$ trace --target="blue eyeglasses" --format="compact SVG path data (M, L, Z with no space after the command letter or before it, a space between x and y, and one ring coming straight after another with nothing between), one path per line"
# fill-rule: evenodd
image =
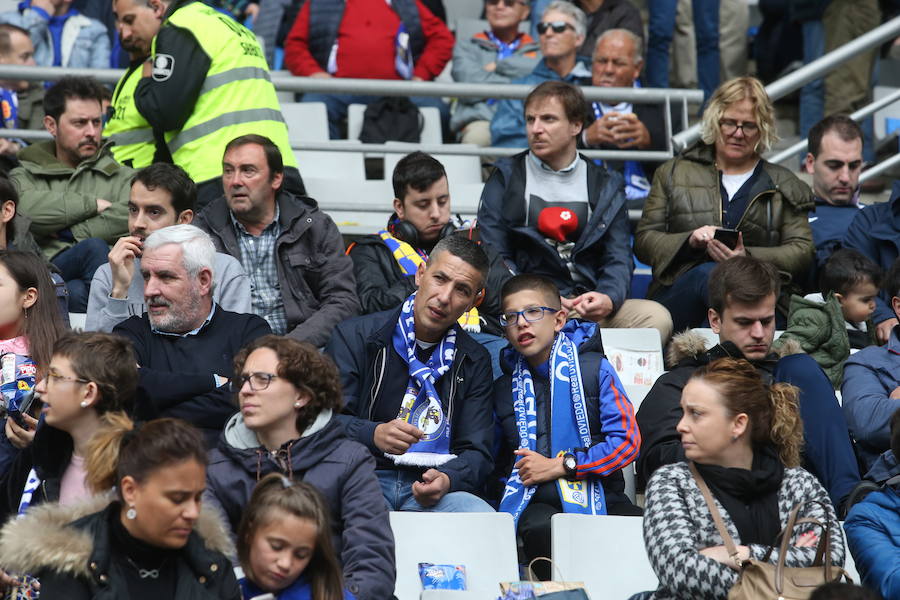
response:
M561 309L544 306L537 306L535 307L530 307L520 311L512 311L501 314L499 318L501 326L506 327L518 323L519 316L523 316L526 322L535 322L541 320L544 316L545 312L556 312Z

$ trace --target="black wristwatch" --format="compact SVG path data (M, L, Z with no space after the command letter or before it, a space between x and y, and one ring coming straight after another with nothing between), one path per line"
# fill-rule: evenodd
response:
M566 474L567 479L574 480L576 476L577 463L575 455L571 453L565 453L563 456L563 464Z

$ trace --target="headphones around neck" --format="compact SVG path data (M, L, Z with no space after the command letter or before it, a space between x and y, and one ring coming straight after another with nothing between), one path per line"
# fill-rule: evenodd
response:
M407 243L417 250L420 244L419 232L410 222L400 219L394 219L388 226L389 233L398 239ZM457 231L457 227L453 224L451 219L441 230L436 241L439 241L445 237Z

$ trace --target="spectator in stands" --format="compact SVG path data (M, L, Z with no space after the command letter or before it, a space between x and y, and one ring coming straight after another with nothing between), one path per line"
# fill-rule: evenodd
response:
M215 443L234 407L227 386L232 369L231 361L240 349L255 339L272 331L265 321L255 315L233 313L220 308L212 299L215 251L209 236L192 225L175 225L151 233L143 243L141 266L147 312L142 316L133 316L115 326L114 332L130 340L134 345L140 376L139 392L135 415L142 420L161 416L182 418L202 429L211 446Z
M393 171L394 213L389 220L386 229L375 235L360 237L348 252L353 262L362 315L395 308L416 290L415 275L419 266L425 263L430 252L441 239L457 231L451 222L451 201L445 169L439 161L421 152L413 152L399 161ZM502 257L487 248L483 248L488 254L491 266L485 286L485 300L461 317L460 324L474 339L486 347L490 353L495 377L500 375L499 358L500 350L507 345L498 321L500 313L500 289L504 282L512 276Z
M11 516L24 513L30 506L50 502L58 502L63 505L77 504L90 496L85 462L88 457L88 444L92 436L99 430L107 415L117 412L127 412L132 409L138 378L134 355L128 342L118 337L103 333L72 333L58 339L54 344L49 366L45 364L46 374L35 387L43 402L43 422L37 429L33 443L20 452L0 482L0 517L4 522Z
M0 177L0 249L20 250L33 253L43 257L43 253L30 231L31 220L18 211L19 197L15 187L8 179Z
M900 255L900 182L895 182L889 202L875 203L856 213L845 233L842 242L842 246L856 249L878 264L886 271L890 269ZM898 322L896 311L892 306L892 297L897 294L897 289L883 288L876 299L876 309L872 319L877 327L876 332L877 340L881 345L893 339L892 333Z
M634 104L627 102L612 104L593 101L588 119L594 119L582 131L582 140L587 148L649 150L665 151L668 147L664 104ZM639 87L639 79L643 63L642 41L640 37L625 29L611 29L599 36L593 55L592 83L598 87ZM651 162L625 161L608 161L608 167L624 174L626 199L630 201L638 201L635 208L641 208L650 190L650 182L657 165Z
M647 295L669 308L676 332L702 325L706 317L707 282L710 271L719 263L729 258L748 254L773 263L788 281L804 275L813 258L813 242L806 214L813 206L810 190L788 170L763 159L761 155L776 139L774 110L762 84L754 77L742 77L724 83L711 98L703 115L701 140L682 154L659 167L635 233L634 253L639 260L652 266L654 276ZM722 228L737 230L737 240L719 241L717 231Z
M349 437L365 445L376 458L376 472L390 510L454 512L492 512L491 506L473 494L481 488L492 468L493 419L490 394L492 379L488 354L456 322L482 298L489 267L487 256L477 244L463 236L447 236L438 243L415 275L418 290L395 309L351 319L337 326L327 348L341 374L345 409L341 417Z
M815 124L810 130L808 138L808 151L804 163L804 170L812 175L812 188L814 195L815 207L808 215L816 252L815 266L821 268L835 249L839 246L851 222L861 207L859 203L859 178L862 168L863 133L855 121L844 115L832 115ZM810 281L815 282L814 276Z
M827 489L834 505L840 507L860 478L856 459L844 418L830 382L820 367L806 354L785 355L796 348L782 348L782 356L771 352L775 329L775 307L780 285L777 269L770 263L751 257L735 257L719 264L711 273L709 284L709 320L713 330L719 337L719 344L707 350L703 336L689 331L674 337L669 352L670 370L657 380L639 408L637 418L643 441L637 464L638 486L642 487L657 468L683 460L685 456L677 426L682 413L679 403L685 385L696 370L718 358L727 357L746 359L754 365L761 378L768 382L791 383L799 388L799 404L804 427L804 467L815 475Z
M584 41L579 49L579 54L589 56L593 51L600 36L605 32L611 29L626 29L640 38L643 46L644 32L644 27L639 8L630 0L573 0L573 4L584 12L586 17L586 31ZM537 26L540 21L540 17L545 9L554 0L535 0L532 15L532 35L537 35Z
M252 311L267 320L274 333L291 337L321 347L327 342L333 328L340 321L356 314L359 308L350 258L345 255L343 239L331 218L319 210L313 200L305 197L297 198L283 188L284 170L279 149L267 138L256 135L245 135L230 141L226 147L223 161L225 197L218 199L198 215L197 224L209 233L218 251L227 253L240 260L251 282Z
M591 85L590 60L586 57L578 55L578 49L584 41L586 22L585 14L574 5L564 0L555 0L542 12L541 22L537 27L542 58L530 74L513 80L512 83L534 85L547 81L562 81L578 85ZM493 146L525 148L528 144L523 101L516 99L502 99L497 104L497 109L491 122L491 137Z
M886 483L880 490L874 491L850 509L844 524L849 549L861 578L860 583L879 592L886 598L896 598L900 589L900 572L896 568L900 554L900 543L897 535L900 530L900 498L898 486L900 479L894 478ZM895 465L900 459L900 409L894 411L890 423L890 451Z
M720 62L719 37L719 2L695 2L693 4L693 19L696 44L697 72L700 87L704 92L704 98L707 102L719 86ZM649 88L669 88L668 78L670 66L669 51L675 27L677 0L648 0L649 21L648 26L648 45L646 82Z
M900 327L895 326L885 346L870 346L852 355L845 364L842 391L843 408L851 433L856 441L860 456L867 467L871 467L879 455L890 447L889 422L892 414L900 407ZM895 317L900 311L900 260L896 260L885 278L883 288L891 297L891 306Z
M429 81L440 75L452 55L454 40L452 33L420 0L393 0L389 3L373 0L358 0L345 10L343 1L336 0L317 0L303 5L285 41L285 65L294 75L327 78L335 77L398 80ZM324 93L306 93L303 101L325 102L328 112L330 138L342 138L341 132L349 104L369 104L377 100L379 96ZM449 119L449 108L439 97L409 97L419 107L438 107L442 114L442 123L446 132Z
M46 92L44 125L55 140L34 144L20 151L18 156L21 166L11 172L10 177L20 196L19 210L31 219L31 230L47 257L60 270L69 290L69 309L74 312L85 312L91 280L97 268L104 263L111 244L127 231L127 207L132 171L116 162L109 153L109 144L100 140L101 106L99 84L89 78L65 76Z
M31 66L35 65L34 56L34 48L27 31L14 25L0 24L0 64ZM19 102L18 94L27 90L31 84L27 81L9 81L5 80L0 82L0 128L5 129L19 128L18 110ZM0 138L0 168L6 173L16 164L15 155L25 144L21 139Z
M525 100L525 117L530 150L497 162L497 168L484 187L478 214L478 221L482 239L503 257L515 272L540 274L548 277L562 290L562 308L578 317L600 323L602 327L655 327L665 342L671 333L671 321L665 309L657 303L645 300L627 299L633 264L629 243L630 231L621 175L610 172L579 155L575 146L585 120L585 98L576 86L561 81L547 81L535 88Z
M116 324L134 315L141 316L146 310L144 299L144 284L140 268L140 258L145 238L156 230L178 224L191 224L196 203L196 187L181 167L165 163L156 163L137 172L133 179L129 204L129 235L118 239L109 254L109 262L98 268L92 280L85 329L90 330L111 331ZM215 256L213 288L213 301L227 311L239 313L251 313L250 283L239 261L227 254L217 252Z
M183 168L198 186L198 211L222 194L220 158L227 144L236 137L252 133L266 136L276 144L283 156L285 189L300 195L305 192L288 138L288 133L262 51L253 33L229 17L198 0L159 0L151 3L157 21L152 62L144 63L141 80L134 89L132 104L152 127L156 140L165 140L165 145L157 144L155 161L173 162ZM143 130L143 122L133 121L134 129ZM149 31L142 30L139 35L150 40ZM129 102L126 111L133 108Z
M110 43L105 26L101 22L83 15L73 8L71 0L27 0L19 4L18 10L0 14L0 22L14 25L28 31L34 46L34 61L41 66L58 66L72 68L108 68L110 64Z
M599 327L591 322L567 321L555 283L541 275L518 275L502 286L502 322L512 349L504 353L505 375L495 382L493 393L495 413L502 427L506 451L514 451L514 462L499 509L514 515L528 561L551 553L550 518L557 513L641 515L641 511L627 499L621 470L635 460L641 444L633 409L611 364L604 358ZM546 580L551 575L549 566L537 572ZM575 490L583 492L586 502L573 499Z
M159 28L159 22L152 7L139 0L113 0L112 5L116 18L116 26L122 49L128 53L130 61L125 74L118 82L113 93L108 118L103 131L104 136L113 142L112 152L117 161L136 169L146 167L153 163L156 145L151 125L134 104L135 89L143 76L143 66L151 54L151 43Z
M0 304L3 308L0 314L0 355L11 354L32 360L35 368L34 373L27 369L16 370L12 379L4 372L4 387L14 379L18 380L16 396L22 399L38 380L45 377L50 362L53 345L65 329L60 316L54 287L42 258L34 253L12 250L0 250ZM5 473L20 449L26 447L33 441L38 422L34 416L40 409L40 402L34 402L30 411L19 411L21 426L12 418L4 417L0 439L0 476ZM8 387L4 392L5 397L8 393Z
M845 548L840 524L827 494L818 480L800 467L800 450L803 440L797 388L783 383L765 384L754 366L741 359L721 358L696 371L686 383L680 402L678 429L686 460L663 467L654 473L647 488L644 533L647 555L660 583L652 598L696 599L701 597L725 600L738 579L742 560L777 562L779 558L768 550L776 542L793 509L800 505L799 518L814 518L819 524L827 521L831 529L830 556L823 558L840 567L844 564ZM790 547L783 560L788 567L811 567L817 559L817 549L821 528L806 524L787 534L791 536ZM738 552L735 557L718 530L724 525ZM708 505L716 500L723 525L717 525Z
M374 473L375 462L366 447L347 438L339 417L342 401L339 373L333 362L310 345L289 338L269 335L259 339L244 348L236 358L233 385L241 411L229 419L217 448L211 452L207 477L206 501L221 509L236 534L256 483L269 474L276 473L296 482L303 481L316 487L322 494L331 516L331 540L343 571L346 588L359 600L389 599L394 589L394 544L385 503L379 482Z
M158 419L133 430L126 418L105 429L92 449L89 471L95 491L115 489L114 496L105 493L86 503L71 507L45 506L29 512L24 518L11 521L0 533L0 565L13 572L32 574L40 580L41 597L86 600L105 594L115 598L169 598L176 600L205 597L226 600L240 600L241 594L227 555L234 551L217 513L201 509L201 496L205 486L206 451L199 431L176 419Z
M787 328L772 347L777 351L790 340L795 340L823 369L836 389L840 388L845 360L850 356L851 348L863 348L875 343L874 329L870 318L875 308L875 300L880 286L882 273L879 267L863 255L853 249L838 249L823 267L821 278L821 291L803 297L792 295Z
M519 31L519 24L529 16L529 0L485 0L485 13L490 29L477 33L467 40L458 40L454 48L452 63L452 77L457 82L488 84L503 84L531 73L540 57L538 44L530 35ZM457 100L450 122L451 130L459 135L461 142L487 146L491 145L490 122L497 108L497 99L461 98Z

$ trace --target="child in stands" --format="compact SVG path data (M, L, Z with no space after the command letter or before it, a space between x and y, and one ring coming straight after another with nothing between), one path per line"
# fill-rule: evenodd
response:
M870 320L875 308L875 303L882 277L881 269L867 257L853 249L842 249L835 252L824 266L820 280L821 293L810 294L804 297L792 296L787 331L773 344L778 348L791 338L800 343L802 350L810 355L823 369L836 389L840 387L844 363L849 356L852 348L859 349L875 343L875 329Z
M329 521L328 508L318 491L312 486L303 482L293 482L278 473L271 473L260 481L254 490L238 531L238 558L246 576L239 581L244 600L263 598L274 600L352 600L354 596L343 590L341 567L332 546Z
M550 517L557 513L640 515L641 511L626 498L621 470L636 458L641 442L634 411L612 366L603 355L599 326L591 321L567 320L556 284L539 275L518 275L505 282L501 292L501 321L512 348L505 350L500 359L505 373L494 385L494 409L502 426L506 447L514 449L515 459L499 508L514 515L527 559L550 555ZM539 564L534 572L545 580L550 571Z

